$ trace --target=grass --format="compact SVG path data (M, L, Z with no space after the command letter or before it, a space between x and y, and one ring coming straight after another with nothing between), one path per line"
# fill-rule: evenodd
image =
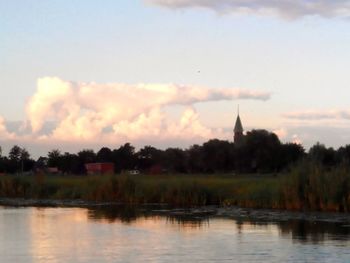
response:
M158 176L138 175L88 176L53 176L45 175L29 177L14 176L8 175L0 178L0 197L42 198L67 199L81 199L91 201L110 201L134 204L149 203L165 203L178 206L184 206L207 205L213 204L220 205L248 205L254 203L252 198L261 199L260 205L269 205L269 196L265 189L275 189L276 179L272 177L267 177L261 178L254 176L230 176L221 175L156 175Z
M350 212L350 169L346 165L333 168L326 168L317 164L309 163L302 163L302 164L294 168L288 176L285 176L281 182L281 193L283 208L291 210L310 210L323 211L346 212Z
M39 175L22 177L18 176L1 176L0 181L0 197L46 199L79 199L89 201L105 202L109 201L130 204L161 203L177 206L221 205L226 206L234 205L243 207L297 210L306 210L350 212L350 176L349 169L342 167L327 169L311 163L301 163L287 173L276 176L268 175L227 175L223 174L203 175L123 175L97 176L65 176Z

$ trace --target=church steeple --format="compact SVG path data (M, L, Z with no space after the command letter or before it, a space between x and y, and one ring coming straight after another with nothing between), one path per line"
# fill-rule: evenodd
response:
M236 144L240 142L241 140L242 142L243 135L243 131L244 131L240 117L239 112L239 105L238 107L238 112L234 128L234 143Z

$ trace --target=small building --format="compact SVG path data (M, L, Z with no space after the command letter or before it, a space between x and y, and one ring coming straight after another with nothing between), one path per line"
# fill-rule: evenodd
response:
M113 174L114 172L114 163L86 163L85 166L87 173L87 174L91 175L102 174Z
M163 169L161 165L157 164L153 165L149 168L148 173L151 175L158 175L163 173Z
M133 175L139 175L140 173L140 171L136 169L132 170L130 170L129 169L128 174Z
M46 172L47 172L51 174L59 174L60 172L60 170L56 167L48 167L46 168Z

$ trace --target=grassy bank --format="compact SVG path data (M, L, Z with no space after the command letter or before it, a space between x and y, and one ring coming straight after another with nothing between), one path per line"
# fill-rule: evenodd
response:
M256 175L242 175L238 176L217 174L213 175L160 175L156 176L142 175L129 176L124 175L104 176L59 176L39 175L22 177L18 176L1 176L0 181L0 197L50 199L80 199L90 201L109 201L133 204L156 203L165 203L176 206L221 205L235 205L243 207L268 208L295 210L340 211L350 212L350 176L349 169L342 167L329 170L316 165L303 163L299 165L286 174L281 174L276 176Z

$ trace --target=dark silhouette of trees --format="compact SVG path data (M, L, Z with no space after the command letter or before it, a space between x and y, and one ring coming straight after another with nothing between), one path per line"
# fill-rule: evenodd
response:
M302 145L293 143L285 143L287 144L282 144L281 147L279 159L279 170L280 170L291 165L295 163L306 156L305 150Z
M4 170L8 171L11 173L17 173L21 172L21 173L29 171L33 168L34 164L34 161L30 159L30 155L28 151L24 148L19 147L18 145L14 145L10 150L8 158L6 158L2 159L3 163L2 165L4 168Z
M187 149L171 148L163 150L150 146L145 146L137 151L129 142L114 150L103 146L96 154L93 150L85 149L76 154L66 153L62 154L57 148L48 152L47 157L40 157L36 163L31 157L27 150L16 145L10 149L8 156L0 156L0 173L19 173L33 170L34 164L36 168L49 167L56 167L64 174L85 174L85 163L102 162L113 162L115 166L115 172L120 173L124 171L139 170L144 173L162 172L167 173L232 173L275 173L287 170L297 162L303 160L317 163L326 167L332 167L337 165L350 164L350 145L342 146L337 151L322 144L318 143L311 147L307 154L301 145L293 143L281 143L276 134L263 130L252 130L246 134L239 145L224 140L212 139L200 145L193 145Z
M151 146L145 146L144 148L140 149L136 155L137 155L137 167L142 170L148 170L152 168L153 166L157 165L161 165L163 161L163 151L157 149Z
M57 149L53 149L55 150L50 151L47 156L48 156L48 166L51 167L61 167L62 157L61 152Z
M276 134L269 132L265 130L252 130L245 135L244 147L246 151L245 154L248 156L244 156L250 161L245 164L249 165L245 168L248 168L250 172L266 172L277 171L279 166L279 157L281 146L281 144Z
M163 153L162 161L162 165L168 172L181 173L186 173L187 171L187 155L186 151L183 150L178 148L167 148Z
M324 145L317 142L315 145L310 148L308 156L309 156L309 159L313 161L321 164L325 166L332 166L336 164L336 151L332 148L328 148Z
M26 160L30 159L30 155L28 151L24 148L21 148L20 153L20 160Z
M120 172L124 170L129 170L134 169L136 165L136 161L137 157L136 158L135 148L129 143L127 143L115 150L113 150L113 161L115 165L115 171L119 173Z
M219 140L217 139L213 139L203 144L202 149L203 167L203 171L207 173L222 172L229 171L234 169L233 162L233 144L226 141Z
M30 158L30 154L29 153L25 148L21 148L20 153L20 169L22 173L25 172L27 172L33 169L35 162Z
M66 174L70 174L68 173L75 174L80 174L84 172L85 172L85 167L83 170L81 165L81 161L78 156L79 155L73 154L71 154L67 152L66 152L60 157L61 159L59 169L61 171Z
M96 158L97 156L97 161L100 162L112 162L113 160L113 154L112 150L106 147L104 147L100 149L97 153Z
M203 158L202 146L196 145L192 145L187 152L188 152L187 157L188 158L187 163L187 171L191 173L199 173L204 172L204 168L205 166Z
M14 145L10 150L9 155L9 159L14 162L19 162L21 154L21 149L18 145Z
M336 162L339 163L346 165L350 165L350 145L348 145L340 147L336 153Z

